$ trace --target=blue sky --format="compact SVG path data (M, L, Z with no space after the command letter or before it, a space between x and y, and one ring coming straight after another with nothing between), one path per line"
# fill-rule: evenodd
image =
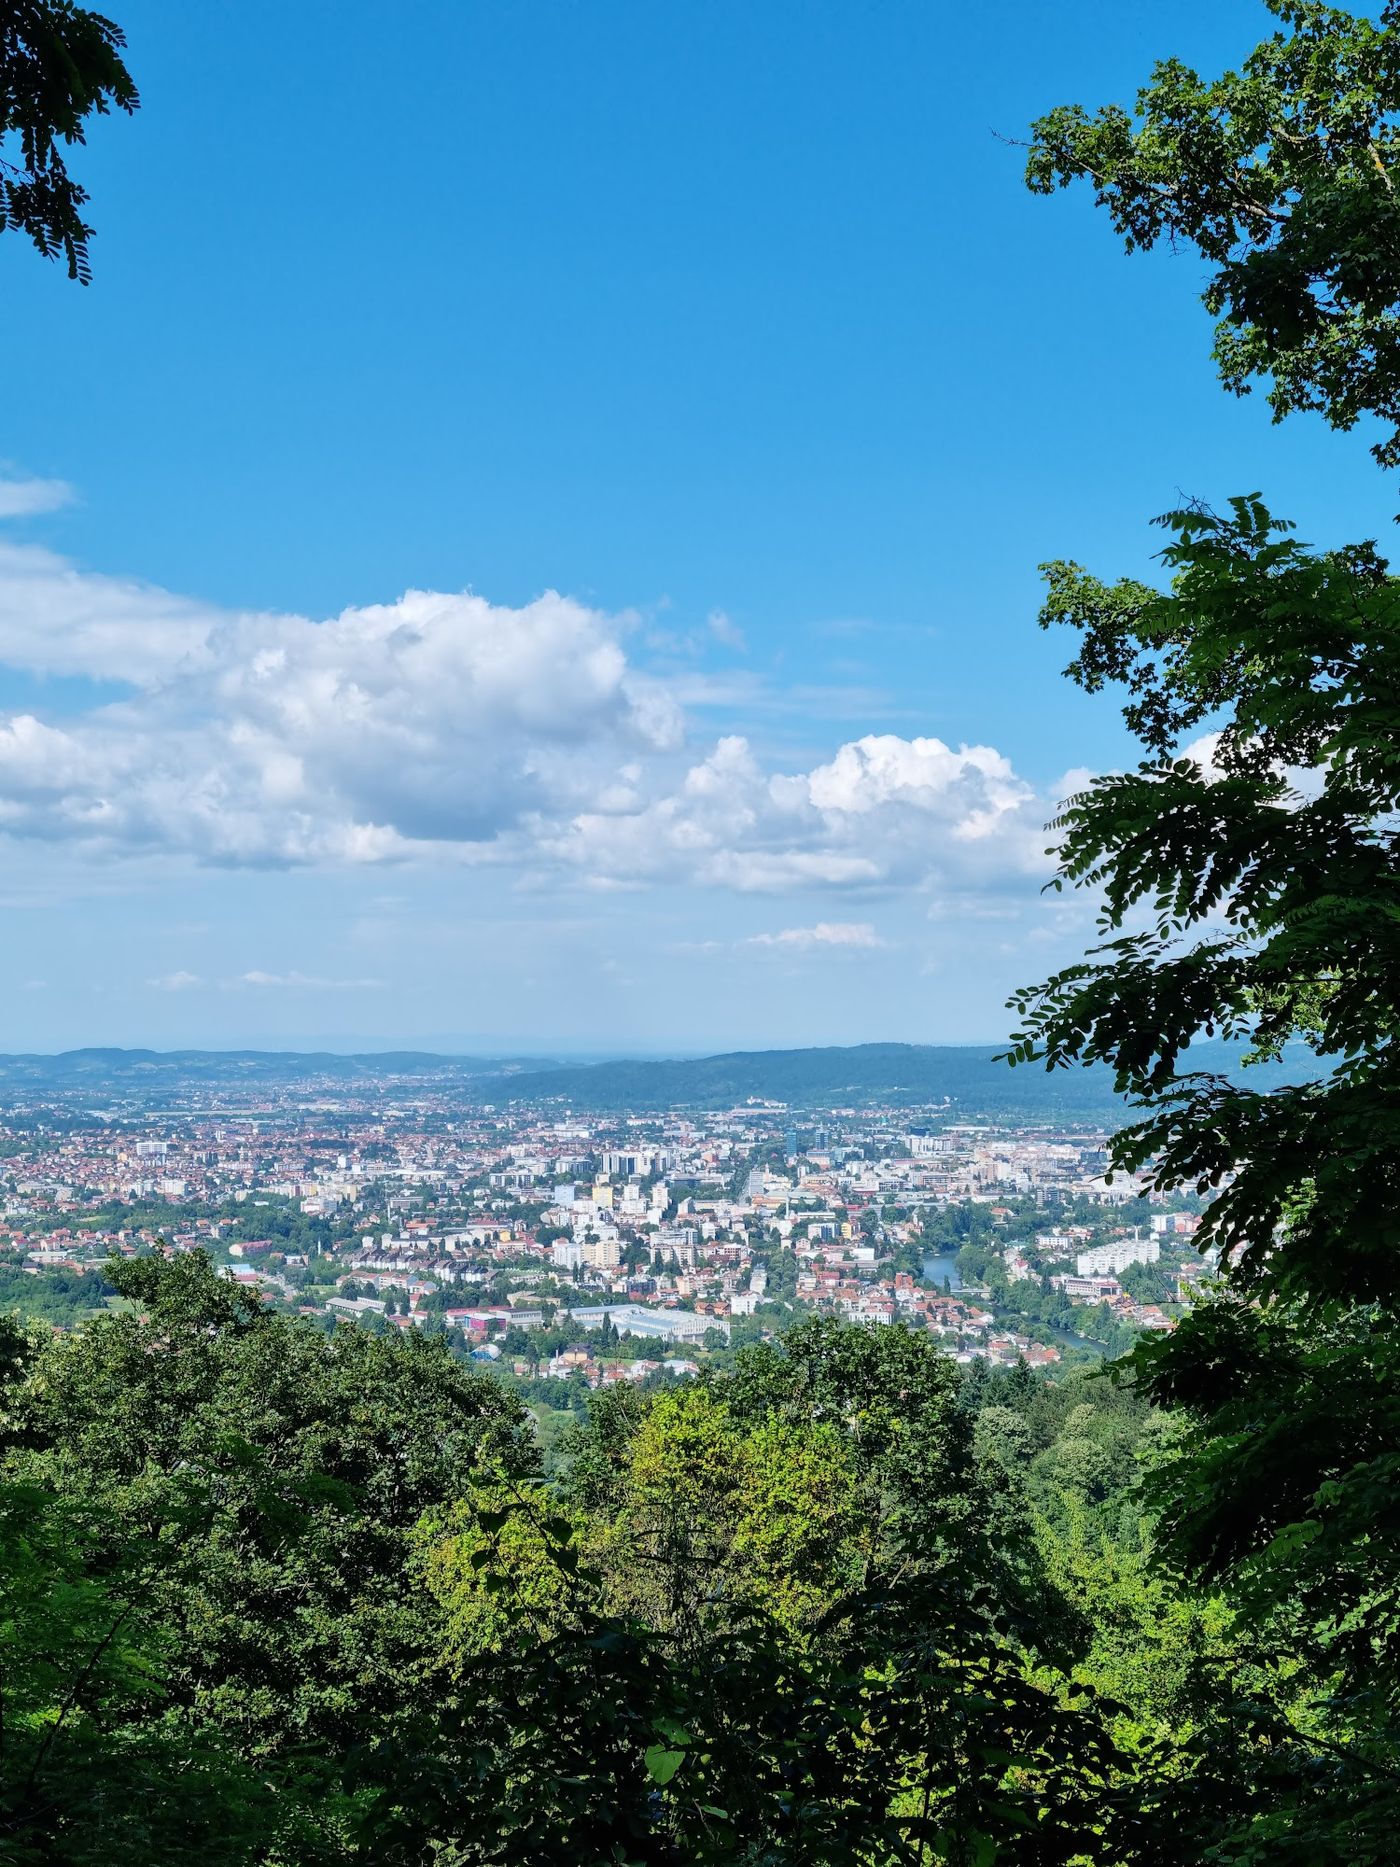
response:
M144 102L136 119L101 125L75 165L93 193L95 285L82 292L9 235L0 242L8 364L0 442L0 806L9 1050L92 1043L378 1045L654 1051L890 1038L974 1042L1003 1035L1005 993L1078 950L1085 912L1041 900L1043 822L1066 778L1127 756L1115 709L1058 679L1068 646L1036 631L1037 562L1063 554L1115 573L1147 568L1151 517L1181 496L1259 489L1314 539L1387 534L1396 502L1364 444L1219 391L1193 256L1127 258L1085 195L1027 196L1013 139L1054 102L1126 100L1158 53L1222 67L1269 29L1257 4L900 7L828 0L656 4L318 0L213 8L116 1Z

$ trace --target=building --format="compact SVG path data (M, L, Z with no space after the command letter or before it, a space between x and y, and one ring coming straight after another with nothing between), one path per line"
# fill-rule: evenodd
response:
M584 1265L601 1270L616 1270L620 1264L621 1255L619 1237L614 1233L608 1233L601 1236L586 1233L581 1246L581 1260Z
M669 1158L660 1150L648 1147L635 1147L625 1149L605 1150L602 1156L602 1172L609 1177L644 1178L654 1172L664 1171Z
M1076 1273L1080 1278L1119 1274L1128 1266L1134 1264L1149 1265L1160 1259L1160 1242L1156 1239L1145 1239L1136 1232L1128 1238L1112 1240L1079 1253L1075 1261Z
M700 1342L711 1328L728 1338L730 1326L726 1320L685 1310L661 1310L633 1304L573 1308L571 1313L572 1320L584 1328L593 1329L600 1327L604 1316L608 1317L620 1335L631 1335L675 1342Z
M1192 1236L1199 1229L1201 1221L1197 1215L1185 1213L1154 1214L1149 1222L1154 1236Z

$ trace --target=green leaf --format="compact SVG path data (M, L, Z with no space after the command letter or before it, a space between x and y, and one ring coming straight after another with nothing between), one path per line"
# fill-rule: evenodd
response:
M679 1749L670 1749L660 1745L654 1745L645 1752L644 1760L648 1773L653 1781L660 1786L668 1784L676 1774L685 1759L686 1751Z

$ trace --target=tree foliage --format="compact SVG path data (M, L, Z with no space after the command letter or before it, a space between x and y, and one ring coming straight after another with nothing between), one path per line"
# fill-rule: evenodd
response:
M1069 675L1089 692L1119 686L1142 759L1069 800L1056 824L1060 886L1091 888L1101 903L1099 944L1078 964L1019 996L1015 1062L1107 1063L1141 1117L1114 1142L1116 1166L1210 1196L1198 1242L1219 1256L1221 1286L1168 1338L1137 1348L1129 1370L1140 1391L1187 1425L1150 1479L1157 1559L1227 1593L1251 1640L1290 1657L1254 1674L1248 1715L1269 1755L1258 1804L1222 1859L1344 1862L1389 1860L1400 1803L1400 1458L1400 1365L1395 1344L1400 1313L1400 1078L1395 1061L1400 1002L1400 582L1374 543L1311 551L1253 494L1216 513L1199 504L1166 515L1168 587L1102 581L1071 562L1050 565L1043 621L1079 632ZM1184 238L1213 266L1205 302L1220 318L1215 355L1231 388L1268 376L1275 415L1312 408L1342 429L1371 414L1388 427L1374 452L1385 466L1400 462L1400 235L1394 166L1400 147L1400 7L1364 19L1308 0L1270 0L1284 27L1236 72L1207 83L1176 60L1158 65L1136 111L1059 108L1037 123L1028 179L1041 192L1084 176L1130 247ZM1266 1089L1243 1073L1192 1069L1191 1047L1203 1033L1233 1040L1244 1064L1306 1044L1316 1064L1307 1081Z
M10 0L0 11L0 229L24 233L44 258L63 257L70 278L87 284L91 277L87 245L94 230L83 217L89 194L69 173L63 148L84 143L87 119L117 109L131 114L139 105L138 92L122 58L126 37L111 20L70 0Z
M1315 410L1344 430L1370 414L1387 427L1374 452L1385 466L1400 464L1400 294L1400 4L1387 0L1373 19L1311 0L1265 0L1282 27L1232 71L1208 80L1175 57L1159 62L1131 111L1115 104L1091 112L1079 105L1057 107L1035 123L1028 165L1029 185L1040 193L1086 179L1130 252L1165 241L1193 246L1211 268L1203 300L1217 322L1214 356L1224 383L1239 394L1265 378L1276 419L1296 410Z
M1088 1624L1055 1584L1029 1514L1031 1497L1058 1495L1061 1477L981 1450L964 1380L925 1337L806 1323L783 1345L743 1349L732 1372L680 1391L599 1393L551 1484L510 1395L427 1342L320 1330L262 1308L195 1255L112 1266L131 1310L43 1340L8 1336L0 1497L0 1858L22 1862L380 1862L845 1862L870 1867L919 1862L1136 1860L1142 1812L1096 1681L1069 1671ZM1029 1424L1030 1443L1052 1446L1059 1430L1048 1414ZM1034 1383L1008 1389L1009 1404L1031 1406Z
M261 1306L193 1254L111 1266L130 1308L55 1337L4 1336L0 1531L0 1859L20 1863L331 1863L830 1863L858 1867L1027 1862L1068 1867L1191 1867L1276 1817L1286 1791L1301 1810L1330 1760L1305 1660L1277 1658L1277 1604L1250 1620L1152 1561L1153 1515L1138 1482L1139 1461L1180 1455L1169 1424L1140 1394L1077 1377L1052 1387L1026 1371L962 1373L924 1335L808 1321L683 1390L602 1389L546 1477L525 1417L504 1387L453 1362L440 1343L319 1328Z
M403 1585L420 1519L469 1488L476 1474L533 1470L533 1453L516 1407L496 1384L463 1369L434 1343L382 1341L350 1328L334 1336L262 1311L256 1299L215 1276L198 1256L114 1263L110 1279L142 1312L100 1318L72 1337L44 1341L9 1394L7 1475L23 1496L48 1500L35 1519L68 1602L67 1637L51 1686L42 1670L24 1689L66 1707L59 1746L46 1735L56 1712L26 1713L32 1750L26 1770L6 1769L9 1832L45 1859L188 1859L189 1835L135 1836L124 1855L109 1827L110 1773L90 1779L83 1760L114 1723L136 1722L132 1744L165 1746L177 1775L182 1755L217 1757L258 1837L302 1861L338 1857L381 1801L394 1795L394 1738L416 1717L423 1681L438 1654ZM27 1531L11 1573L22 1577L42 1560ZM48 1779L71 1756L61 1796ZM40 1596L25 1613L26 1622L51 1611ZM20 1741L7 1714L7 1742Z
M1400 1687L1391 1634L1400 1610L1400 1468L1391 1449L1400 1409L1395 1350L1400 1234L1400 1083L1394 1043L1400 1011L1400 855L1394 822L1400 789L1400 587L1373 545L1310 552L1252 496L1217 514L1196 506L1167 516L1169 589L1101 582L1074 565L1051 565L1045 622L1075 627L1082 644L1069 672L1089 690L1118 682L1144 757L1070 800L1057 822L1060 884L1096 890L1102 940L1083 960L1019 996L1015 1060L1057 1067L1103 1061L1142 1114L1113 1141L1114 1162L1162 1189L1187 1184L1211 1195L1197 1243L1219 1254L1226 1286L1166 1339L1137 1349L1133 1365L1148 1395L1198 1421L1198 1437L1155 1481L1167 1551L1200 1578L1225 1583L1262 1623L1282 1616L1338 1749L1323 1827L1300 1826L1316 1859L1380 1860L1393 1805ZM1318 1058L1312 1079L1264 1091L1239 1074L1191 1070L1190 1046L1204 1030L1272 1054L1302 1035Z

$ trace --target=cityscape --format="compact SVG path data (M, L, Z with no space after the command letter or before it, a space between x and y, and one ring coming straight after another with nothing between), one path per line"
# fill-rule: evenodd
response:
M335 1325L444 1334L454 1351L495 1367L540 1399L558 1379L576 1392L617 1382L680 1379L809 1313L927 1332L954 1361L1044 1367L1118 1351L1141 1331L1168 1331L1211 1273L1194 1248L1200 1200L1148 1193L1137 1178L1109 1172L1109 1131L1085 1124L1003 1125L962 1120L952 1107L798 1109L755 1096L728 1110L599 1116L528 1098L498 1106L386 1071L382 1085L314 1077L257 1089L162 1091L160 1112L14 1103L5 1113L0 1249L11 1300L47 1314L101 1310L103 1262L159 1250L207 1253L223 1275L276 1309Z

